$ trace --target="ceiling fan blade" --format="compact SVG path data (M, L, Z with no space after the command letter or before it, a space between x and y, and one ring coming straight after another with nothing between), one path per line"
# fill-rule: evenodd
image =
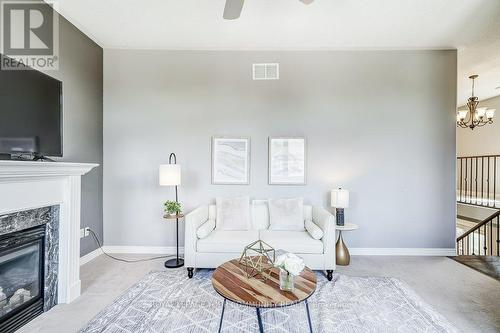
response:
M223 18L229 20L233 20L239 18L243 7L244 1L245 0L226 0L224 11Z

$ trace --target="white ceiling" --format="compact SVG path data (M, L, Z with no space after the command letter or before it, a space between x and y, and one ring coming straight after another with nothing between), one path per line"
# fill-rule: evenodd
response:
M500 94L500 68L500 0L316 0L308 6L298 0L246 0L239 20L229 21L222 18L225 0L59 0L59 12L104 48L158 49L269 50L417 49L458 49L458 103L463 104L470 93L470 87L467 77L471 74L480 74L476 86L478 96L482 99Z

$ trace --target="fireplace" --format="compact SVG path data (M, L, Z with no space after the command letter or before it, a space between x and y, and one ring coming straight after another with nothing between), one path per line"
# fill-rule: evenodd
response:
M44 311L44 271L45 225L41 225L33 228L23 230L6 235L0 236L0 332L12 332L24 324Z
M0 216L0 333L12 332L43 312L48 310L57 304L58 291L59 235L59 222L60 210L58 205L20 211Z
M41 273L43 275L39 284L27 282L14 298L14 302L1 311L9 313L0 315L0 333L8 332L21 325L30 317L48 311L57 304L70 303L80 295L81 283L79 275L80 243L79 239L80 227L81 176L98 166L97 164L83 163L11 161L0 161L0 238L2 246L0 246L0 281L13 279L9 276L4 277L5 266L18 264L20 272L30 265L31 273L25 275L25 279L32 280ZM23 242L27 246L21 250L7 253L6 241L16 235L32 232L34 230L40 231L38 241L28 246L29 242ZM4 302L10 302L13 295L11 290L21 286L12 287L9 281L9 286L1 287L6 289ZM15 248L11 242L9 251ZM42 248L43 254L39 254Z

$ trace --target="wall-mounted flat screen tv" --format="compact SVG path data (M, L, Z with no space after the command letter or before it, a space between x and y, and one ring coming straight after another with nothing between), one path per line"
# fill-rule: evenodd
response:
M34 157L47 156L62 156L62 82L36 70L30 69L21 70L0 70L0 154L20 155L28 154Z

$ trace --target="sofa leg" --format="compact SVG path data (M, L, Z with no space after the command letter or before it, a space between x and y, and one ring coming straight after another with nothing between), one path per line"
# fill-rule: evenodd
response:
M187 268L188 274L188 278L192 278L193 276L194 268L190 267Z
M333 270L326 270L327 274L327 277L328 281L331 281L333 277Z

